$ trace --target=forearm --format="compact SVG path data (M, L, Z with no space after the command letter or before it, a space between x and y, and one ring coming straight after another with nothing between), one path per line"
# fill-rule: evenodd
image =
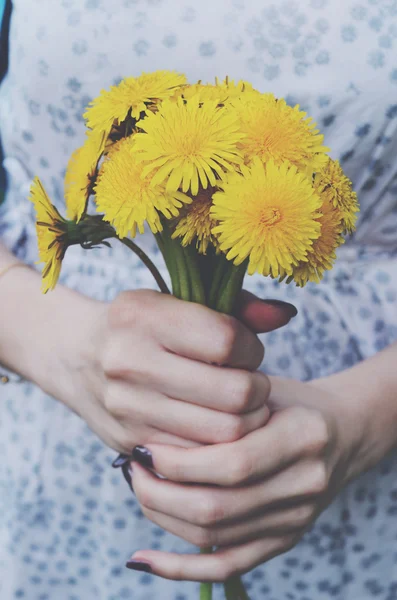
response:
M84 348L88 349L90 342L88 333L91 329L92 320L97 314L92 308L95 302L77 293L59 285L56 290L45 295L41 291L40 274L27 267L9 269L0 279L0 363L24 377L32 381L47 392L70 404L73 393L73 381L67 381L66 373L74 370L68 368L67 362L76 361L74 367L77 371L84 355ZM19 261L0 244L0 270L8 265ZM60 378L66 379L58 386Z
M366 470L372 467L397 446L397 342L380 353L347 370L327 378L332 382L332 387L341 397L345 398L345 402L353 404L357 417L357 422L362 423L362 442L360 462L363 466L362 470Z

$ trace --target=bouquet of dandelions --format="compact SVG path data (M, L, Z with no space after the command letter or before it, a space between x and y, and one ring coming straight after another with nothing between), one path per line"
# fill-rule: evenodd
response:
M170 292L155 265L133 240L147 225L154 235L169 272L174 296L202 304L231 315L246 272L259 274L303 286L309 281L319 282L325 270L332 268L336 249L344 240L342 235L353 231L358 207L356 195L338 162L328 157L322 136L306 113L269 93L260 93L247 82L216 81L214 85L198 83L189 85L184 76L175 72L159 71L127 79L100 94L89 106L85 114L87 133L84 144L71 155L65 178L66 220L53 205L37 177L32 184L31 197L37 212L37 229L40 259L43 263L43 292L55 287L67 247L76 244L89 249L117 238L138 255L153 274L162 292ZM239 578L224 583L227 600L241 600L247 596ZM211 584L201 584L201 599L211 599ZM88 200L93 196L97 214L88 214Z

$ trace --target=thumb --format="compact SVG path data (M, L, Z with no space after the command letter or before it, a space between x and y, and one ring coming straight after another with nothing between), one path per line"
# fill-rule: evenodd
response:
M289 323L292 318L296 316L298 311L294 305L279 300L267 299L262 300L250 292L243 290L238 300L236 313L236 317L255 333L265 333L279 328Z

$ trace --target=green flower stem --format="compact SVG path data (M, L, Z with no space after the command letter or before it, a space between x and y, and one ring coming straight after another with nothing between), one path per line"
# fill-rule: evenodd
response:
M165 243L163 239L162 238L161 233L158 233L154 235L159 249L165 260ZM168 269L168 265L166 261L166 263Z
M134 252L151 272L162 293L170 294L168 287L157 268L147 255L143 251L141 248L134 243L131 239L127 238L119 238L122 243Z
M171 278L173 295L180 298L180 287L178 274L172 245L172 241L169 234L168 229L164 229L161 233L156 234L156 239L160 250L162 254L164 259Z
M227 314L233 314L235 307L237 298L242 288L243 283L248 264L246 260L245 262L238 266L233 266L229 276L224 285L218 298L215 308L218 311Z
M190 302L192 298L192 294L189 270L185 259L184 250L179 241L178 240L173 243L173 251L176 263L176 267L178 275L180 287L180 291L179 298Z
M163 255L172 280L173 295L183 300L196 302L205 305L206 301L205 292L199 267L197 254L194 248L190 246L182 247L180 239L172 239L171 232L166 223L164 223L162 232L156 235L157 242Z
M226 600L240 600L239 596L237 595L237 591L233 580L232 579L228 579L224 584L224 588Z
M224 585L225 593L227 600L250 600L240 577L239 576L235 576L226 581Z
M212 279L209 296L208 303L209 308L215 308L218 300L222 283L225 277L229 273L232 263L226 259L226 258L223 254L219 254L214 257L215 267Z
M86 249L94 248L102 244L111 245L105 240L113 239L117 239L134 252L150 271L159 287L162 293L170 294L168 287L157 268L143 250L134 242L128 238L119 238L114 228L110 224L103 220L103 215L86 215L78 223L71 221L67 221L67 227L68 241L69 245L79 244Z
M204 582L206 583L201 583L200 588L200 600L212 600L212 592L213 584L210 582ZM210 548L204 548L200 549L200 553L203 554L211 554L213 551L212 547L208 547Z
M191 300L191 290L189 272L186 263L183 250L179 240L172 240L171 232L166 222L164 222L162 232L155 237L161 240L159 247L163 252L165 261L170 272L172 283L172 291L174 296L187 301Z
M110 245L105 241L108 239L118 238L115 230L110 224L103 220L103 215L86 215L78 222L70 220L63 220L61 217L65 230L68 246L76 245L80 245L85 249L89 249L100 246L101 244Z
M206 305L206 297L203 283L199 268L197 253L194 247L188 246L183 249L187 269L187 273L190 279L191 301L204 305ZM175 243L179 243L178 239Z

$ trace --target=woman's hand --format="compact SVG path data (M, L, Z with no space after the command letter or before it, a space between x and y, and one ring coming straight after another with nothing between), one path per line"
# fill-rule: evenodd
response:
M187 446L236 440L261 426L268 420L269 412L266 403L269 391L269 380L262 374L254 372L263 359L263 346L253 332L236 319L216 313L207 308L152 291L136 291L123 293L110 304L97 302L61 286L45 296L40 293L40 276L29 268L9 270L0 281L0 362L35 382L46 391L80 415L107 444L120 452L130 453L135 445L156 442ZM266 304L246 293L240 305L241 316L253 329L266 330L285 324L294 313L294 308L289 305Z
M364 468L363 453L366 425L360 417L359 398L345 397L336 376L308 384L290 380L271 378L272 391L268 402L273 412L266 425L235 442L193 449L184 449L167 446L150 445L154 470L168 480L161 479L137 463L133 463L133 487L145 515L159 526L199 547L217 546L213 555L203 554L178 555L151 551L137 551L127 567L147 570L149 564L154 574L171 579L221 582L236 574L241 574L294 546L322 510L328 505L340 488ZM150 454L145 452L142 463L149 467ZM137 461L142 454L139 447L135 453Z
M135 291L121 294L112 304L101 308L97 329L92 332L92 353L82 377L83 393L87 400L81 405L80 414L108 445L122 452L130 453L135 445L150 442L174 443L183 446L233 441L260 427L268 420L269 412L266 403L269 391L269 383L267 377L255 371L263 359L263 347L257 337L237 320L217 313L199 305L185 302L151 291Z

